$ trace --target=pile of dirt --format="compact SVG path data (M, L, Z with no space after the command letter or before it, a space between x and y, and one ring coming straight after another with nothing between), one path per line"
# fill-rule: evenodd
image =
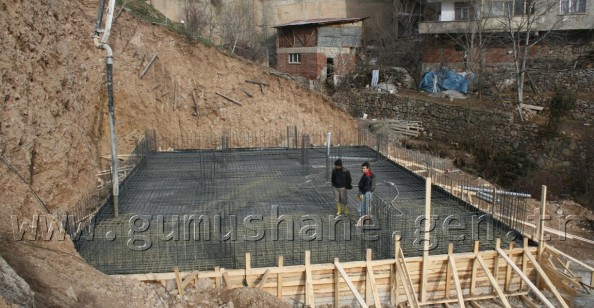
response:
M102 156L109 156L105 72L105 52L94 48L91 36L94 31L98 2L89 0L18 1L9 0L0 3L0 77L0 158L0 254L12 269L30 285L37 306L148 306L158 302L154 288L137 282L113 279L96 271L79 258L70 241L43 240L39 234L31 240L14 240L12 229L36 214L46 215L42 201L52 214L61 213L72 208L97 185L96 173L109 164ZM156 129L161 136L189 136L203 132L283 130L289 125L321 131L356 132L356 121L343 111L332 106L327 98L303 88L295 82L272 75L266 69L226 54L215 48L194 43L162 26L141 22L124 11L114 23L109 43L114 51L114 83L119 154L128 154L147 129ZM240 101L242 106L231 103L215 93L220 93ZM269 85L262 89L244 80L255 80ZM141 79L141 74L155 55L155 60ZM7 297L3 302L12 303Z

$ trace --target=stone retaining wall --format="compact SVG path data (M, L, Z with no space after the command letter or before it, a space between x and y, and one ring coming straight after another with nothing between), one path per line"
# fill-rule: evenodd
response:
M545 126L520 121L514 112L508 111L478 109L473 107L453 106L435 102L398 95L366 92L340 92L333 96L335 103L357 117L361 117L364 112L369 118L386 119L402 119L421 122L426 134L437 140L449 142L460 142L473 143L496 147L507 151L518 150L527 153L531 159L541 167L576 167L588 157L593 143L591 132L594 125L594 102L578 101L578 105L571 119L577 122L573 125L583 125L583 130L579 128L575 131L566 131L562 128L560 133L553 137L542 137Z

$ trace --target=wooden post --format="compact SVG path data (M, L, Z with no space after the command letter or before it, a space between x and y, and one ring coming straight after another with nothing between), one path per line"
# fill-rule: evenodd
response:
M284 258L281 254L281 256L278 256L278 262L277 267L278 265L277 282L277 297L282 300L283 298L283 268Z
M314 295L313 290L313 282L311 270L310 259L310 251L306 249L305 254L305 273L306 277L305 286L305 304L310 306L311 307L315 307Z
M244 281L245 286L249 286L249 279L248 279L251 272L251 256L249 252L246 252L245 255L245 283Z
M527 258L523 253L522 258L522 271L525 275L526 274L527 266L528 259ZM529 239L526 237L524 237L523 242L523 247L524 253L529 247ZM524 286L524 281L522 280L520 280L520 284L519 288L520 292L523 288Z
M504 289L506 292L510 292L510 287L512 275L512 269L508 264L506 267L506 274L505 278ZM509 250L511 251L514 247L514 243L515 244L512 240L512 242L510 242ZM522 269L522 272L524 272L524 269Z
M218 288L222 287L221 286L221 276L217 275L215 278L215 286ZM220 266L216 266L214 269L216 273L219 273L220 271Z
M392 270L391 291L391 302L394 307L398 304L398 292L399 286L398 271L398 267L396 263L399 262L399 257L400 243L399 238L395 237L395 241L394 245L395 249L395 263Z
M446 299L450 297L451 285L452 274L452 270L450 266L447 266L446 271L445 293L445 297ZM448 256L452 254L453 252L453 243L449 243L448 248Z
M420 300L423 304L427 299L427 280L429 264L429 244L430 236L429 232L431 223L431 177L426 178L426 182L425 209L425 221L424 244L423 253L422 270L422 274L420 282Z
M340 296L340 274L336 268L335 267L333 271L334 285L334 307L341 307L339 306ZM335 258L333 263L339 263L339 258Z
M174 268L176 284L177 284L178 292L179 295L184 295L184 291L182 287L182 283L178 267L176 265Z
M499 255L496 255L494 258L494 264L493 275L496 281L498 281L499 271ZM500 238L497 238L496 241L496 249L500 249L500 245L501 243Z
M157 57L158 56L158 52L156 52L151 59L139 77L141 80L151 66Z
M368 271L369 273L369 261L371 258L371 249L367 249L366 252L366 258L365 279L365 300L367 305L369 306L373 303L371 303L372 293L371 282L369 278Z
M465 308L465 305L458 274L453 253L453 244L450 243L451 248L451 251L448 251L448 261L449 265L448 268L451 268L452 273L459 305L461 308ZM449 284L448 287L448 292L449 290Z
M367 290L367 286L369 286L369 291L373 297L375 307L380 307L381 305L379 298L379 294L376 286L375 275L374 277L373 266L371 265L372 255L372 250L367 248L366 260L366 296L368 292ZM371 299L371 295L370 298L366 298L368 305Z
M542 262L542 255L544 248L544 229L546 210L546 202L547 186L542 185L541 196L541 205L538 223L538 232L537 236L538 242L538 248L537 259L536 259L539 263ZM537 278L536 285L540 287L541 279L537 272Z
M477 266L477 262L476 258L478 254L480 242L478 240L473 242L473 250L474 256L472 270L471 276L470 295L474 295L474 294L476 290L476 284Z

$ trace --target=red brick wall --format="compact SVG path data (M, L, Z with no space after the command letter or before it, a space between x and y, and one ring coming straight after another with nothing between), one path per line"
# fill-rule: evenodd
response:
M314 80L318 78L327 64L327 58L325 54L319 53L301 53L301 64L296 64L288 63L289 57L287 53L277 53L277 64L276 69L283 72L293 75L299 75L304 77L309 80ZM353 55L341 55L340 57L336 57L334 60L335 69L334 74L343 76L344 75L356 66L356 57Z
M307 79L316 79L318 75L326 64L326 59L323 54L307 53L301 53L301 63L297 64L289 63L289 55L286 53L277 53L277 65L276 69L283 72L293 75L299 75L304 77Z
M422 55L421 60L423 64L440 64L442 57L446 67L455 68L460 68L464 66L464 51L456 49L455 43L451 39L443 38L432 38L424 40L422 47ZM488 66L496 66L499 64L512 64L514 59L511 53L512 47L495 43L485 49L485 64ZM548 46L537 45L530 48L530 59L534 59L549 56L546 51ZM480 55L476 54L474 61L477 64L480 59ZM556 50L563 47L564 46L556 46Z

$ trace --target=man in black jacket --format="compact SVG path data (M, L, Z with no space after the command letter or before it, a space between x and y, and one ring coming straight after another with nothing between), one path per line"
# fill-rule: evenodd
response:
M373 180L374 176L371 171L369 162L365 161L362 165L361 170L363 174L358 184L359 192L358 198L361 202L359 210L359 213L361 217L356 225L362 225L364 221L370 217L367 217L371 201L371 196L374 189L373 184Z
M347 189L352 189L352 181L350 173L347 169L343 167L341 159L335 160L335 168L332 173L331 183L334 188L334 192L337 203L337 211L336 215L339 216L343 213L347 216L349 214Z

